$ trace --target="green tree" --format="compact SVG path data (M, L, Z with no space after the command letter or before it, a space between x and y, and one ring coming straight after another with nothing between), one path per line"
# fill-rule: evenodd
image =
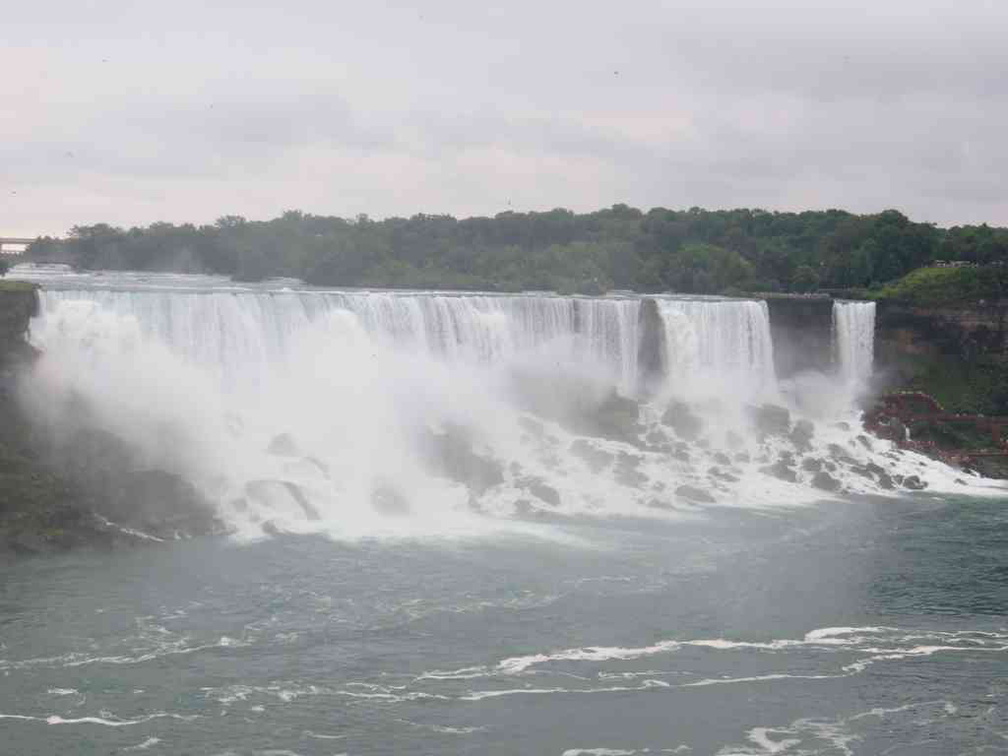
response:
M729 288L745 289L752 280L752 265L735 251L709 244L686 244L669 260L666 270L666 281L673 290L690 293L717 293Z
M790 280L790 286L791 290L799 293L806 293L814 291L818 288L820 279L819 275L813 267L806 265L801 265L796 268Z

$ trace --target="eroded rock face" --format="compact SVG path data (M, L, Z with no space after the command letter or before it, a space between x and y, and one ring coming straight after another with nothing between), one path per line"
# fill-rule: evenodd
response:
M179 534L186 535L208 534L220 530L220 525L215 516L213 507L198 491L193 485L177 474L162 470L153 469L133 472L125 476L113 506L112 519L121 524L137 526L145 532L164 537L174 537Z

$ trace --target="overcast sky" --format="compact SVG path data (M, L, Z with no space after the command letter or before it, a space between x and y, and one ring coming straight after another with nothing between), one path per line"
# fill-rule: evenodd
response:
M73 225L104 221L125 226L161 221L206 223L225 213L265 219L292 207L319 214L384 216L447 212L458 216L559 207L582 211L622 202L641 207L757 207L785 209L840 207L867 213L895 206L918 220L949 224L987 221L1008 226L1008 3L1003 0L915 0L751 2L562 2L515 0L486 7L468 0L398 3L311 0L262 3L201 0L33 0L3 3L0 48L0 234L62 234Z

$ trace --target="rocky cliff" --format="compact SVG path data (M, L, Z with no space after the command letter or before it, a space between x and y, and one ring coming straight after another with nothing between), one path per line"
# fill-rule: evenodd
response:
M38 355L25 339L29 323L38 306L37 292L32 285L0 280L0 555L42 553L82 546L103 548L208 532L219 528L210 508L187 483L165 471L137 469L129 465L129 452L120 443L97 430L78 431L62 449L28 417L20 397L22 382L30 379L30 370Z
M924 308L884 300L878 303L876 337L876 369L880 379L880 388L907 388L921 390L933 395L950 411L990 414L1008 414L1008 302L971 303L954 306Z
M878 391L906 390L923 392L937 400L945 412L965 415L1008 416L1008 302L975 302L937 307L919 307L904 303L882 300L878 304L876 338L876 371ZM910 429L913 441L931 445L939 456L996 449L996 442L976 423L958 421L919 423ZM990 477L1008 478L1008 457L966 457L965 464Z
M811 370L826 372L831 370L833 363L833 298L825 295L767 295L766 299L768 307L771 332L773 337L775 369L779 377L786 378L801 372Z

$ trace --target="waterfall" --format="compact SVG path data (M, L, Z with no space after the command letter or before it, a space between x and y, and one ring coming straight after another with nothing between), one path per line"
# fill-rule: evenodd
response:
M826 397L849 396L855 386L820 375L821 384L777 384L766 302L733 299L664 297L589 297L247 288L220 281L170 279L157 285L111 285L104 280L43 288L30 339L42 352L23 388L34 417L72 467L82 460L111 466L96 483L115 485L116 475L151 471L183 479L214 505L225 523L247 534L323 527L350 536L393 532L445 534L456 528L483 528L487 514L506 516L533 511L674 516L707 503L770 504L823 495L812 486L817 463L836 445L861 455L850 426L830 414ZM865 377L870 373L873 304L836 303L836 345L844 375ZM873 493L879 488L858 472L836 469L823 485ZM752 405L779 404L768 416L790 433L760 427ZM815 456L809 469L789 465L797 452ZM815 418L813 437L808 419L797 437L797 417ZM129 459L121 463L112 451L128 447ZM650 364L645 342L663 364Z
M658 298L656 303L664 325L667 380L677 392L684 387L688 393L705 388L732 393L754 395L774 388L776 383L768 309L765 302L742 300L707 300Z
M141 333L158 341L192 362L231 378L257 372L285 356L296 336L333 313L346 312L378 343L440 359L477 364L497 364L547 346L565 351L565 357L587 358L610 374L625 393L632 393L636 384L639 300L537 296L511 296L378 292L237 291L119 290L48 290L41 291L42 312L48 316L57 313L64 302L90 301L103 311L134 322Z
M835 301L833 305L833 314L835 349L838 369L842 378L847 384L861 389L871 377L874 359L874 337L876 304L872 302Z

